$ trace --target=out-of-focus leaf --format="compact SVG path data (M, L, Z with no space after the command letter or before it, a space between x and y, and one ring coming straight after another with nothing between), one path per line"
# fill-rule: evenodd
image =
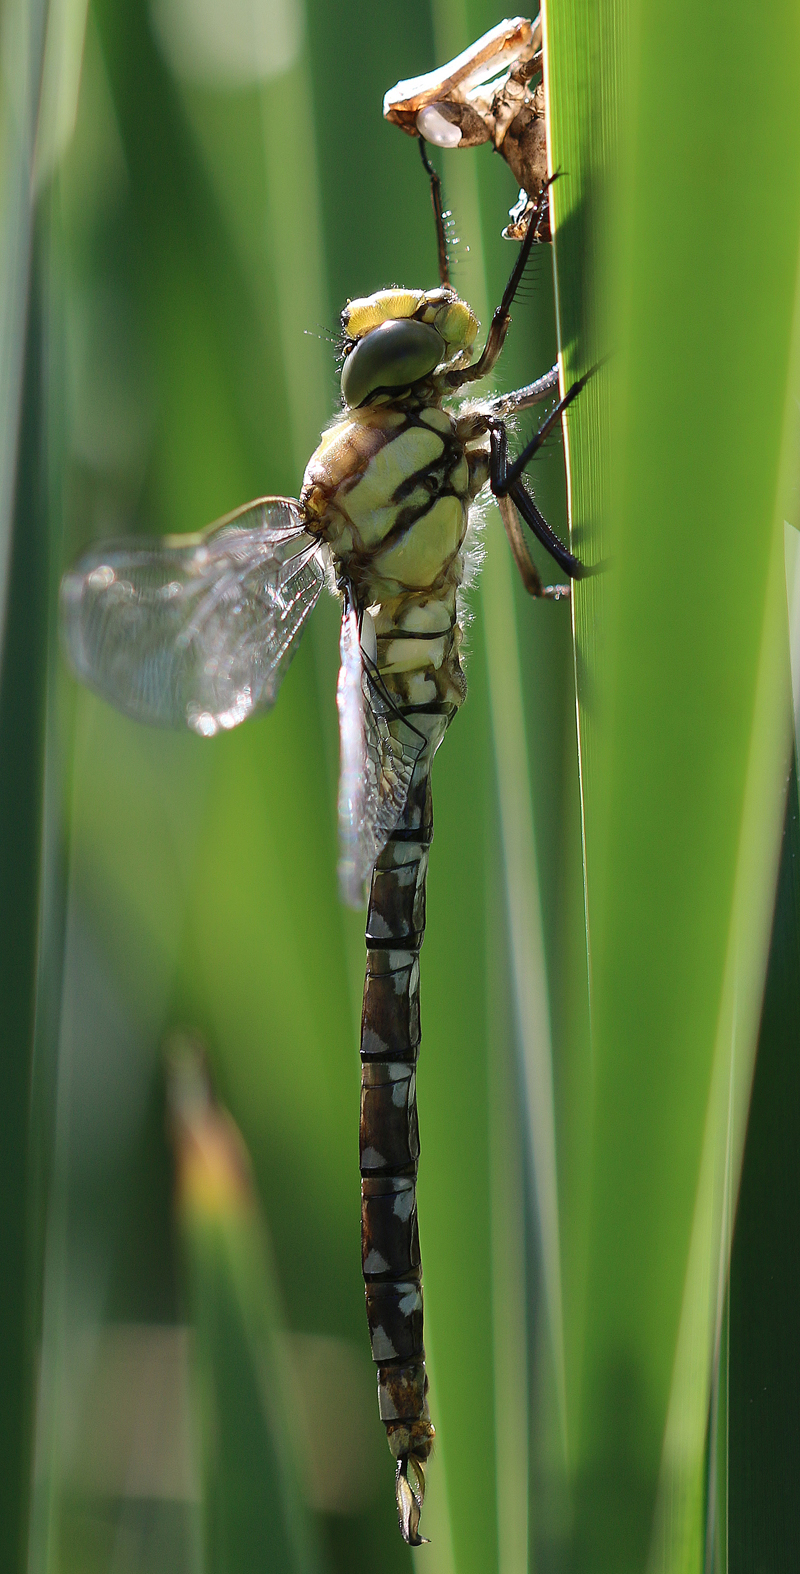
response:
M38 1317L39 1267L30 1248L34 1239L39 1246L41 1220L35 1216L41 1197L31 1159L31 1100L40 934L39 926L46 678L48 556L46 504L41 474L42 397L40 319L35 305L29 323L9 583L9 613L5 624L0 684L0 986L4 1012L0 1124L0 1250L5 1286L0 1305L0 1567L14 1574L25 1567L35 1400L34 1347ZM12 441L6 450L12 467L16 458ZM46 1107L36 1112L46 1119Z
M322 1566L297 1473L297 1422L285 1359L279 1343L279 1294L259 1215L246 1148L230 1117L213 1100L203 1059L195 1043L176 1034L169 1046L170 1099L177 1174L177 1208L184 1241L195 1346L193 1358L205 1535L205 1566L210 1574L247 1574L269 1570L316 1574Z
M800 1027L800 839L796 770L791 773L776 906L731 1258L728 1351L723 1347L723 1382L727 1377L727 1567L731 1574L746 1574L758 1568L792 1568L800 1554L796 1500L800 1390L796 1352L796 1310L800 1293L800 1267L797 1250L797 1200L800 1195L800 1061L797 1050Z
M48 10L46 0L13 0L4 7L0 40L0 363L4 367L0 397L0 657L2 652L12 545L12 528L20 430L33 217L33 171L40 98L41 75Z
M63 84L62 62L56 60L42 81L49 8L43 1L10 0L0 18L0 440L0 991L4 1005L0 1187L0 1256L5 1286L0 1315L0 1566L14 1572L27 1566L35 1404L35 1347L39 1332L44 1199L50 1147L53 1005L57 990L59 936L46 932L41 913L45 734L47 703L50 540L55 522L48 441L52 410L47 348L47 323L41 295L47 228L42 217L37 237L35 151L42 120ZM54 967L56 990L39 973L48 963ZM36 1057L37 1006L40 1056Z

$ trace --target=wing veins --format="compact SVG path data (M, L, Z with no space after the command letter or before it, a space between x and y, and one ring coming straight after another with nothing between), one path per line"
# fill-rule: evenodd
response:
M63 580L62 607L65 643L79 677L125 712L143 721L185 725L206 736L233 726L253 712L270 708L305 622L318 597L324 577L317 541L306 532L300 506L291 499L261 499L183 543L174 536L157 543L141 538L96 548Z

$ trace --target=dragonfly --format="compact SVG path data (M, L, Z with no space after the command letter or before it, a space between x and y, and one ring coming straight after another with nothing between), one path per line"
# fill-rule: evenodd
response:
M537 240L550 241L549 212L539 202L548 185L546 108L543 78L543 41L541 19L516 18L501 21L453 60L433 72L397 83L384 97L383 116L410 134L442 148L470 148L489 141L507 162L521 189L503 234L508 239L522 240L531 221L535 219Z
M515 561L530 595L557 600L569 595L569 584L544 585L523 538L522 520L571 581L586 571L540 513L524 473L588 378L574 382L514 460L509 455L508 422L555 391L558 368L510 394L470 399L468 390L492 371L504 346L513 302L537 232L531 223L480 353L475 359L479 322L447 280L447 250L437 181L420 146L431 177L440 264L440 286L430 289L386 288L347 303L342 314L341 406L307 465L299 497L266 496L248 503L196 535L128 539L95 545L62 579L62 639L77 678L138 722L187 728L204 738L219 735L270 709L325 582L341 600L340 667L337 690L341 762L338 804L341 895L352 906L366 907L366 971L360 1044L362 1071L360 1138L363 1267L368 1327L377 1374L379 1411L395 1463L397 1513L404 1540L418 1546L427 1460L433 1443L423 1338L422 1279L416 1197L419 1144L415 1081L420 1042L419 956L424 936L426 876L433 829L431 770L433 758L467 691L460 658L464 589L476 565L468 531L472 506L488 486L497 502Z

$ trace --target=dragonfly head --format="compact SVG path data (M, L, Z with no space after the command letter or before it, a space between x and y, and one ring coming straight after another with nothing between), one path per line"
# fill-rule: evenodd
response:
M345 358L342 374L342 393L346 405L351 409L363 406L381 394L395 395L458 361L461 365L470 359L479 324L471 310L448 286L429 291L386 290L349 302L341 315L345 342Z

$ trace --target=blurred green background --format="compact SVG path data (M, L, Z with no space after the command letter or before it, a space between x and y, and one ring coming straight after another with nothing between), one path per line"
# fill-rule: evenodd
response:
M557 246L534 256L499 371L499 388L530 381L561 353L566 376L613 350L569 422L572 521L575 549L606 568L568 606L531 604L520 589L493 509L468 638L469 699L438 758L423 984L420 1211L436 1451L423 1527L432 1544L411 1555L395 1529L391 1462L377 1415L360 1277L357 1125L363 921L338 905L335 871L337 605L320 604L273 715L212 741L145 731L76 689L58 660L54 597L61 569L96 537L194 530L260 492L298 494L305 463L338 400L333 340L344 300L384 285L437 283L430 201L414 144L380 118L385 89L452 56L500 18L483 0L327 5L321 0L4 0L1 519L11 542L0 716L0 963L6 1019L0 1152L3 1402L0 1442L0 1568L37 1574L128 1574L424 1569L426 1574L789 1569L799 1541L791 1503L794 1279L763 1301L794 1230L798 924L790 861L783 872L744 1192L750 1221L727 1271L791 753L783 520L795 517L796 286L800 221L799 22L781 2L753 40L745 7L550 4L546 17ZM499 234L517 190L503 162L486 148L442 160L457 236L453 281L487 323L515 255ZM556 530L568 530L563 454L556 444L536 459L536 497ZM167 1112L164 1043L177 1028L203 1043L222 1114L184 1040L172 1038L172 1115ZM733 94L745 36L753 117ZM744 1425L763 1389L758 1471ZM762 1382L764 1347L782 1352ZM778 1112L784 1141L769 1171Z

